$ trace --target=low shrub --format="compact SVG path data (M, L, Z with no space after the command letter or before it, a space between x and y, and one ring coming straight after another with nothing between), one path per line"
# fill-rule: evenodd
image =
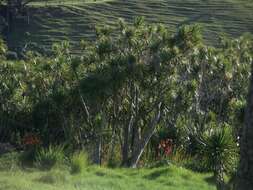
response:
M89 163L87 154L85 152L81 151L81 152L74 153L70 161L71 173L74 174L82 173L85 168L86 168Z
M20 155L19 160L22 166L25 166L32 167L34 163L36 160L36 153L39 148L40 148L41 142L41 141L38 135L33 133L27 133L29 134L25 134L21 141L22 145L22 146L24 149L24 150Z
M54 166L63 162L64 160L64 151L62 146L53 146L51 145L47 148L43 148L39 149L36 153L36 162L39 167L43 169L49 170L54 167Z
M110 168L114 168L119 167L121 163L120 164L120 160L117 160L119 159L112 157L114 158L109 159L107 163L107 166Z
M170 162L177 166L182 167L198 172L207 172L207 169L204 164L201 158L200 159L198 155L192 155L190 154L183 148L178 147L178 148L174 150L172 154L168 157L169 162Z
M20 162L19 163L20 159L19 161L20 154L16 152L10 152L12 153L7 153L3 155L0 155L0 171L4 170L8 170L13 171L14 169L14 171L18 169Z
M32 167L34 163L36 160L36 150L38 149L28 149L30 150L26 150L21 153L19 157L19 159L21 166L26 167Z
M235 142L233 138L231 126L225 125L224 126L210 127L208 131L204 134L201 140L202 142L200 148L200 154L202 157L204 161L206 167L210 169L214 174L218 188L224 184L224 173L230 173L236 168L238 159L238 149Z

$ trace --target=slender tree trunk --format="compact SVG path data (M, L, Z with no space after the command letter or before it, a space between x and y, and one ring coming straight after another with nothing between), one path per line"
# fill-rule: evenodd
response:
M130 165L132 168L136 168L140 158L142 155L145 148L153 134L154 134L155 130L156 127L160 119L161 113L161 103L159 103L158 109L156 114L151 123L150 124L150 125L146 132L145 132L143 137L141 141L137 144L136 145L135 149L132 155L132 159L131 160Z
M118 102L118 98L115 93L113 100L114 101L113 108L112 122L111 123L112 127L112 131L110 147L109 156L109 163L111 163L112 164L114 159L114 155L116 139L116 129L119 124L117 117L118 115L118 107L119 103Z
M101 134L96 141L95 145L94 156L94 163L98 165L101 165L101 155L102 143L102 139Z
M97 144L95 144L94 157L94 163L100 165L101 165L102 161L102 141L103 139L101 131L102 133L103 131L106 127L106 118L104 113L102 110L101 114L102 118L101 119L101 125L100 134L99 134L97 139L95 143Z
M252 70L251 81L249 91L248 103L245 116L245 124L243 129L240 147L241 147L240 154L240 163L238 173L238 177L236 183L236 190L253 190L253 62L252 64Z
M112 139L110 144L109 159L110 162L113 161L115 149L116 137L116 132L115 127L113 127L112 132L112 138L111 136Z
M123 141L122 154L122 165L126 165L128 160L128 150L129 152L128 146L129 130L128 126L125 126L124 128L123 135L123 139L124 143Z
M138 126L137 122L133 124L131 132L131 144L130 148L131 152L134 152L136 148L136 144L137 145L140 143L141 139L141 128L139 127Z
M134 118L132 115L131 117L128 125L124 127L123 135L123 139L124 143L123 141L122 154L122 164L123 166L127 166L128 165L129 153L129 137L130 131L132 127Z
M219 190L223 190L225 189L224 176L223 174L224 170L221 164L222 163L218 163L216 169L214 170L216 170L214 174L215 179L216 183L216 189Z

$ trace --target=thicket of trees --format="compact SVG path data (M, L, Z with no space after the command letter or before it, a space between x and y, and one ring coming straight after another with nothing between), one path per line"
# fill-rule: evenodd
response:
M230 173L235 169L238 158L238 146L243 120L250 75L253 52L252 38L249 34L232 41L222 36L218 49L205 45L199 26L184 26L175 34L171 34L165 26L159 24L155 25L147 25L142 18L137 18L131 26L120 20L117 28L113 29L109 27L97 28L97 37L95 42L81 41L80 46L81 54L78 56L71 54L69 43L56 44L52 46L53 56L45 57L34 52L27 52L25 60L15 61L5 60L5 54L6 48L1 40L0 45L0 141L22 144L22 138L28 133L36 134L44 145L65 143L69 149L82 149L91 150L95 163L107 162L112 165L119 165L135 167L139 164L155 160L166 154L158 149L161 140L171 139L173 146L173 154L180 153L192 158L197 165L214 171L218 187L222 186L224 173Z

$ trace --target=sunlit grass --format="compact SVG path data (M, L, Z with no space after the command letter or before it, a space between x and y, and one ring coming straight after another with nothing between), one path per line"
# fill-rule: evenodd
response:
M196 173L186 169L172 165L158 168L149 168L135 169L121 168L111 169L103 167L89 165L78 173L72 174L71 171L71 167L64 165L59 165L51 170L50 171L40 170L34 167L30 168L24 167L19 160L19 154L14 153L0 157L0 190L76 190L150 190L215 190L215 186L209 183L211 176L211 174L204 174Z
M156 190L205 190L213 190L216 188L205 181L211 176L208 174L198 174L182 168L178 168L174 166L151 169L110 169L99 167L91 166L79 175L71 175L67 169L57 169L47 172L40 171L35 169L25 170L20 170L22 169L12 171L10 170L0 171L0 190L62 190L60 189L69 190L74 190L78 189L87 190Z

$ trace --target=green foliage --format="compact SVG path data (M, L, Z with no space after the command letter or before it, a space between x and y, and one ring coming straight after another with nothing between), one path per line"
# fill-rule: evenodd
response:
M19 160L21 164L21 165L25 167L30 166L30 167L33 166L33 165L36 160L36 151L39 149L29 149L27 150L26 150L20 154L19 159Z
M71 54L69 42L54 44L52 48L53 54L47 57L31 52L27 52L25 59L16 61L0 60L0 116L4 127L0 128L0 140L16 142L28 132L40 134L43 145L66 143L71 147L84 148L93 147L100 139L103 143L101 150L102 158L115 157L115 144L122 149L117 152L121 153L125 142L129 154L125 160L129 160L134 150L147 135L157 113L158 107L162 114L155 124L155 129L150 134L155 136L145 150L146 160L156 160L157 144L164 136L173 139L173 148L176 150L182 147L186 153L194 157L198 151L198 141L206 132L207 124L213 122L217 124L228 123L232 130L231 140L235 140L242 125L243 111L247 94L253 52L252 37L246 35L236 39L230 39L222 38L218 48L206 45L202 37L201 28L197 25L181 27L178 32L172 35L170 29L161 24L150 25L144 22L143 18L136 18L132 26L121 20L115 28L99 27L93 43L81 41L80 55Z
M7 50L6 46L3 40L0 38L0 58L4 58L5 55ZM1 4L1 3L0 2L0 4Z
M13 171L17 170L20 163L20 154L19 154L15 152L11 152L13 153L8 153L0 156L0 170L3 171L8 170Z
M36 156L36 162L38 166L42 169L50 170L51 169L55 166L61 164L59 163L63 163L64 159L65 159L63 147L61 146L53 146L51 145L47 148L42 148L37 151Z
M190 48L192 48L196 46L196 44L200 44L203 41L201 33L201 29L199 25L187 25L180 28L178 33L175 39L177 42L179 47L184 49L186 50Z
M232 131L230 126L224 125L225 126L220 125L222 126L210 126L204 134L201 140L201 148L200 153L202 157L207 168L211 170L214 174L214 175L217 179L217 181L224 180L224 176L223 178L224 172L228 174L236 170L237 166L238 156L238 147L237 147L232 135Z
M73 174L78 174L83 172L85 168L89 165L89 161L87 153L86 153L82 151L80 152L74 153L71 158L70 162L71 172Z

